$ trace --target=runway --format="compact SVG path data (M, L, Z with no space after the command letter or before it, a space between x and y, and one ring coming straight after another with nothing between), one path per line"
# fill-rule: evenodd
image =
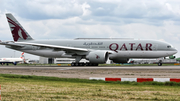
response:
M86 67L82 67L60 66L0 66L0 73L7 74L14 74L31 75L46 76L50 76L64 78L80 78L87 79L90 77L121 77L136 78L140 77L143 78L166 78L179 78L180 76L180 66L111 66L104 66Z

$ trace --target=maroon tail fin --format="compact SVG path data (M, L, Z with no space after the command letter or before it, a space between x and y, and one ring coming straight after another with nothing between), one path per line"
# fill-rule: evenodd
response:
M12 14L8 13L9 14L6 14L7 19L9 24L10 30L12 34L14 41L21 41L32 40L32 38L21 25L14 17Z

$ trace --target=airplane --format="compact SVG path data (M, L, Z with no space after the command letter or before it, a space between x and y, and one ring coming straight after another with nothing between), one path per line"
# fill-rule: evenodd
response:
M55 39L49 40L37 40L33 39L21 25L15 18L12 14L8 13L6 15L9 25L14 41L8 41L0 42L1 45L5 45L8 48L39 56L53 58L75 58L75 62L71 63L71 66L98 66L98 64L104 64L109 59L113 61L115 63L127 63L130 58L157 58L171 56L177 53L177 51L172 45L168 43L155 40L138 40L130 38L81 38L71 39L53 40ZM82 59L85 59L89 61L89 62L84 63L79 61ZM161 66L163 62L159 61L158 65Z
M7 64L7 66L10 62L11 63L15 65L17 65L17 63L22 62L26 63L24 62L26 62L24 56L24 52L22 53L20 58L0 58L0 64L2 65Z

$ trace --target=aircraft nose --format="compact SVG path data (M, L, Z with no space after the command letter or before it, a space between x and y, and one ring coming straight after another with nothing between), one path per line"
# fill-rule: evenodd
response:
M171 48L167 53L168 57L169 56L176 54L178 52L177 49L173 48Z
M179 51L177 49L173 48L174 55L175 54Z

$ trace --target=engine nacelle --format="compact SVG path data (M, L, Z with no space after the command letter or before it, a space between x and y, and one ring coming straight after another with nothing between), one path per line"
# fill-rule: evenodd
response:
M106 63L106 62L108 58L108 52L106 51L93 51L89 53L86 57L87 61L88 59L90 63L94 63L101 64Z
M126 63L130 60L127 58L115 58L111 59L114 63Z

